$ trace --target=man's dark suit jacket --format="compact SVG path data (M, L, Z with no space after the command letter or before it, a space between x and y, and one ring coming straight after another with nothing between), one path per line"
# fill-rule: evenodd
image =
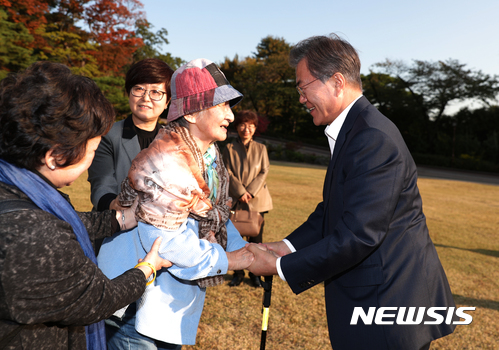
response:
M327 172L323 192L323 200L305 222L287 237L298 251L281 258L281 268L290 287L297 294L324 281L327 316L330 338L334 350L385 349L417 349L433 340L452 333L455 325L374 325L366 325L360 320L357 325L350 325L354 307L363 307L366 314L369 307L446 307L455 306L448 282L434 246L429 236L417 183L417 170L414 162L399 131L394 124L379 112L365 97L361 97L351 108L340 131Z

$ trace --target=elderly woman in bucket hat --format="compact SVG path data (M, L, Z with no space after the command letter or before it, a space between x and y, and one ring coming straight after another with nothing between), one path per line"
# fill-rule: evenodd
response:
M222 284L227 271L247 268L255 257L245 249L245 243L229 219L231 200L228 194L229 178L219 150L215 143L226 139L228 124L234 120L231 108L242 99L242 95L230 85L223 74L215 64L205 59L196 59L179 68L173 75L171 84L172 100L166 127L160 131L154 141L135 158L127 178L122 182L122 190L118 197L121 206L130 206L138 196L138 204L136 212L138 227L130 232L113 237L104 242L98 258L103 271L111 278L127 268L159 236L163 237L159 252L160 256L167 257L175 266L159 272L155 281L146 290L142 298L115 314L108 322L108 349L123 349L125 345L138 349L180 349L183 344L190 345L195 344L197 329L204 303L206 287Z

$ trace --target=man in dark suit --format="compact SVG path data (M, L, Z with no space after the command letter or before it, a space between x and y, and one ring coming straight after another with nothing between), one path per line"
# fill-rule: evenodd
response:
M419 324L399 325L396 309L390 309L369 325L361 320L351 325L354 308L362 307L366 315L370 308L391 307L416 307L416 313L423 307L455 307L446 276L428 232L417 185L417 172L415 164L398 129L361 95L360 61L354 47L335 35L309 38L297 44L290 53L290 64L296 68L296 84L300 99L312 115L315 126L326 125L325 133L328 139L332 156L326 175L323 192L323 200L305 222L282 241L265 244L276 255L254 244L248 247L257 257L249 270L258 275L280 274L296 295L324 281L327 316L330 338L334 350L383 349L417 350L429 348L431 341L452 333L456 325L448 324L425 324L424 321L436 321L426 314ZM442 316L447 316L447 310L441 310Z

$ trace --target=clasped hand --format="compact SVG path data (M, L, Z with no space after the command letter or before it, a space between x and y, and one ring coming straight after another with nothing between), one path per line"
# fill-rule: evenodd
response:
M253 253L255 258L252 264L248 268L249 271L258 276L267 276L274 275L278 274L277 269L277 259L281 256L288 254L290 251L283 250L278 241L273 243L263 244L258 244L250 243L246 244L246 248Z
M248 243L242 248L233 252L227 252L227 256L229 261L229 270L240 270L247 269L254 274L258 276L265 276L277 274L276 260L282 255L287 255L290 251L284 243L285 249L279 244L282 242L274 242L276 243L260 244Z

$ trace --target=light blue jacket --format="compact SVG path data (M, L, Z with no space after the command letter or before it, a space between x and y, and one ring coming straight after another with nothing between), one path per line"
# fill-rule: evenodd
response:
M148 224L140 223L135 229L117 234L105 240L98 255L98 263L101 270L111 279L120 275L137 264L139 258L143 258L150 249L155 239L159 236L163 238L159 251L160 256L171 261L174 265L168 269L158 271L156 280L146 288L145 294L137 301L137 310L135 327L138 332L151 338L174 344L194 345L198 326L204 304L206 288L200 288L195 280L200 278L226 274L228 269L228 260L225 252L219 244L209 242L198 238L198 221L188 218L177 230L171 231L160 229ZM229 219L226 224L228 236L227 253L244 247L246 243ZM121 317L126 309L116 311L115 315Z

